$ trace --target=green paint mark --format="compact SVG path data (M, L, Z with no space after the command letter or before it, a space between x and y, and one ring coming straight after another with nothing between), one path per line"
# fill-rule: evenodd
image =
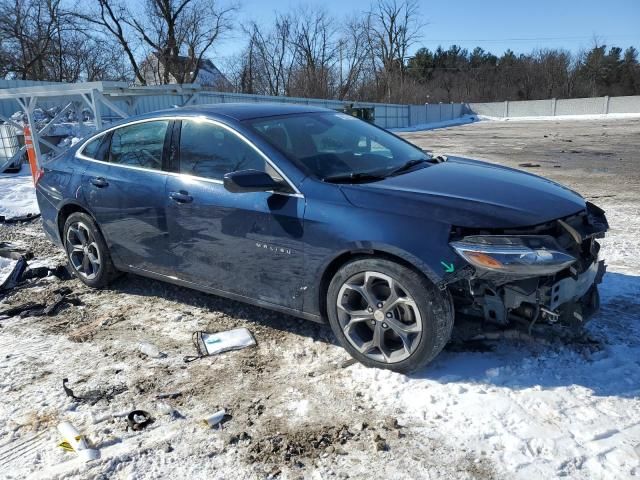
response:
M443 261L441 261L441 266L442 264L446 273L450 273L454 272L455 269L453 264L452 263L450 264Z
M212 337L213 338L208 338L206 341L207 344L212 344L219 343L222 341L218 338Z

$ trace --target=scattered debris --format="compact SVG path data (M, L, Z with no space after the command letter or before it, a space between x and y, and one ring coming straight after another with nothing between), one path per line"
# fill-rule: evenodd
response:
M591 200L593 199L610 198L614 198L618 195L614 194L607 194L605 195L594 195L587 197Z
M0 292L11 289L23 281L32 279L43 278L52 275L61 280L67 280L71 278L71 274L64 265L60 265L53 268L45 267L29 267L27 261L33 259L33 253L22 246L7 242L0 242Z
M226 413L225 409L222 409L209 417L203 420L203 423L210 427L214 427L219 424L224 420Z
M215 355L226 352L245 348L256 345L256 340L248 329L244 328L239 328L231 330L215 333L209 333L202 331L197 331L192 334L192 340L198 354L195 356L188 356L184 357L184 362L190 362L206 356Z
M110 325L112 325L124 319L122 314L118 314L101 317L85 325L79 327L72 331L68 336L69 340L78 343L84 342L92 340L99 330Z
M0 215L0 223L10 224L17 223L21 223L30 222L40 217L40 213L34 214L30 213L25 215L15 217L7 218L3 215Z
M138 431L143 429L155 421L148 412L141 410L133 410L128 414L127 418L128 428L130 428L134 431Z
M22 257L26 260L29 260L33 258L33 253L20 245L15 244L10 242L0 242L0 257L11 258L17 260Z
M228 443L231 445L236 445L241 442L250 442L252 439L251 435L250 435L245 431L240 432L242 433L232 435L229 438Z
M377 434L372 438L373 446L374 450L378 452L381 451L388 451L389 447L385 439L378 434Z
M145 341L138 342L138 348L139 352L146 356L150 358L163 358L167 356L167 355L159 350L157 346L149 342Z
M63 449L77 453L80 458L86 462L92 460L99 458L100 455L98 449L90 448L84 436L80 434L76 428L70 423L65 421L59 424L57 428L64 440L60 445Z
M42 303L32 302L27 302L18 306L10 307L4 310L0 311L0 319L4 319L9 318L20 315L22 318L23 313L27 312L24 316L29 316L28 312L43 309L46 305Z
M22 280L45 278L51 276L55 277L59 280L64 281L70 280L73 277L69 271L67 265L59 265L53 268L47 267L28 267L22 276Z
M328 448L332 446L335 453L340 453L342 446L359 435L351 432L348 427L344 426L320 427L319 431L307 429L302 431L284 433L279 433L253 442L249 450L249 458L250 462L273 463L279 463L283 462L301 465L300 458L316 458L326 453Z
M517 164L521 167L530 168L537 168L541 167L541 165L536 163L526 162L524 163Z
M62 287L53 291L54 295L53 302L40 309L32 309L21 313L21 317L32 316L52 316L56 314L64 307L70 305L78 306L83 304L77 296L70 295L73 291L67 287Z
M156 399L174 399L182 395L182 392L171 392L169 393L164 393L156 395Z
M0 257L0 292L11 289L17 285L27 265L26 261L22 256L18 260L10 258Z
M69 287L62 287L53 291L53 301L48 304L28 301L23 304L7 308L7 309L0 311L0 319L4 319L16 316L20 316L20 318L44 316L53 316L59 312L63 307L70 305L78 306L82 304L81 300L76 295L71 295L72 291Z
M350 358L341 363L340 367L343 368L347 368L357 363L357 360L353 358Z
M78 402L86 402L93 406L94 405L101 400L106 400L108 404L115 396L125 392L129 389L125 385L113 386L103 390L95 390L87 392L84 395L80 396L75 395L73 391L67 386L68 379L64 378L62 382L63 388L67 396Z

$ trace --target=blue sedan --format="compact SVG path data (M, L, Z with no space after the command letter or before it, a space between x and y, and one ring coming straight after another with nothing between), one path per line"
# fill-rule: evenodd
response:
M269 308L315 321L328 321L341 344L365 365L408 372L426 364L444 348L451 335L455 315L465 315L502 326L560 324L572 329L585 321L598 307L597 286L604 272L597 241L608 228L604 212L567 188L528 173L469 159L434 157L391 133L343 113L305 106L261 104L224 104L169 110L129 119L90 136L60 156L44 163L36 186L46 234L66 251L71 269L82 282L96 289L107 285L122 272L130 272Z

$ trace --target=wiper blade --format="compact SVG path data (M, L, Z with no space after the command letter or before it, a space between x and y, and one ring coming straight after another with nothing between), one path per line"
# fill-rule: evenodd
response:
M405 172L410 170L414 167L423 163L434 163L434 159L414 159L408 161L401 166L389 172L387 176L394 176Z
M358 172L348 174L344 174L329 176L322 178L323 182L336 183L353 183L375 181L384 179L386 175L372 173Z

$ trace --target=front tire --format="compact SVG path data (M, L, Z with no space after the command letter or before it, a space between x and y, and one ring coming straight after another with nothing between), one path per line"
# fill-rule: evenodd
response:
M452 302L448 292L442 292L421 274L402 265L385 259L373 258L358 258L347 263L336 273L329 286L327 297L327 311L331 327L343 347L357 360L367 366L409 373L427 364L443 349L451 334L454 318Z
M71 270L83 283L92 288L101 288L107 286L117 275L117 271L113 265L107 245L93 218L84 212L74 212L66 219L63 229L63 242Z

